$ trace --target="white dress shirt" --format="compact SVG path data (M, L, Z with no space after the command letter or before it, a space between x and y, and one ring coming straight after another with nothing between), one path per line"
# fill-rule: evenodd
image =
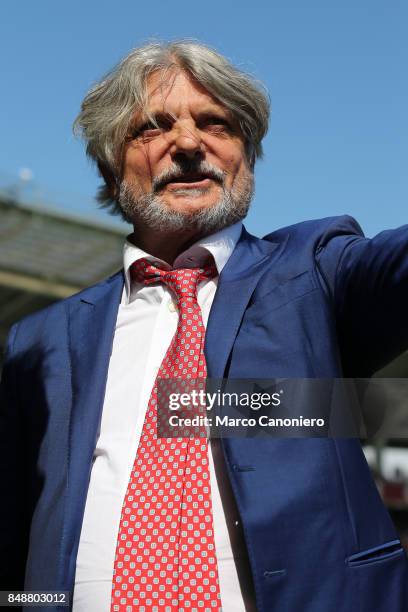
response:
M158 370L177 327L178 315L171 291L162 283L147 286L131 280L129 270L132 263L142 257L160 261L132 244L128 237L124 246L124 262L125 284L117 318L99 435L95 449L77 558L73 607L74 612L109 612L116 545L122 506L140 438L150 395ZM241 612L253 608L253 596L249 584L251 580L238 514L225 470L223 457L219 441L211 440L209 460L214 522L214 532L223 612ZM237 223L197 242L174 260L174 268L199 267L211 253L219 275L232 253L242 230L241 223ZM217 277L199 283L197 297L206 327L218 280Z

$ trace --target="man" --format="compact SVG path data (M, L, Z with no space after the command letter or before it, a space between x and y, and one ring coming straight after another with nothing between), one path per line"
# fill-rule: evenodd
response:
M8 501L1 508L2 589L70 590L75 612L111 610L249 610L298 612L402 611L408 608L406 558L389 517L378 495L357 439L309 439L229 438L211 441L157 438L157 376L181 378L206 374L216 378L259 378L368 376L407 347L408 235L407 226L367 240L351 217L327 218L277 230L262 240L248 234L242 226L253 193L253 170L268 123L268 101L260 86L212 50L193 42L149 45L135 50L87 95L76 123L105 181L98 198L134 225L124 247L124 269L105 281L21 321L10 332L2 389L2 477Z

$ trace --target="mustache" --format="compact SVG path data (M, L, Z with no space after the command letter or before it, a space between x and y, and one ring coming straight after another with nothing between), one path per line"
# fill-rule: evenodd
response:
M210 178L223 185L226 175L226 173L208 162L203 160L201 161L193 161L190 163L185 163L181 164L174 161L170 167L163 171L152 180L152 191L155 192L159 191L168 183L174 180L180 179L186 176L193 175L203 175L207 178Z

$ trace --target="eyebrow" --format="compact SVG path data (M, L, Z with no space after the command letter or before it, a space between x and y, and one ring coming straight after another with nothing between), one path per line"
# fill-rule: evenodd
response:
M210 116L218 115L223 117L227 119L233 120L233 116L231 112L227 109L222 107L206 107L200 109L195 113L193 113L193 117L195 116L201 118L212 117ZM169 120L173 121L177 119L172 113L163 110L157 109L158 110L153 109L149 111L149 115L146 114L146 110L137 122L138 125L141 125L145 122L152 119L154 120L161 119Z
M162 111L151 111L148 116L145 112L136 123L140 126L149 121L154 120L159 120L174 121L174 117L171 113Z

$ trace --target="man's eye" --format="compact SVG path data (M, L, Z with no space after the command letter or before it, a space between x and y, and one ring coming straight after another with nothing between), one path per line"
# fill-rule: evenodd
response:
M148 136L158 134L162 132L164 128L162 126L153 124L152 122L149 122L140 127L135 130L135 137L140 136Z
M215 124L220 124L224 125L227 123L225 119L217 117L211 117L208 119L208 123Z
M228 121L224 118L223 118L215 116L206 118L203 124L204 127L207 127L213 130L219 130L219 131L223 130L230 129L230 125Z
M156 122L149 121L134 129L131 135L132 139L140 138L141 139L151 138L161 134L169 128L168 122L160 120Z

